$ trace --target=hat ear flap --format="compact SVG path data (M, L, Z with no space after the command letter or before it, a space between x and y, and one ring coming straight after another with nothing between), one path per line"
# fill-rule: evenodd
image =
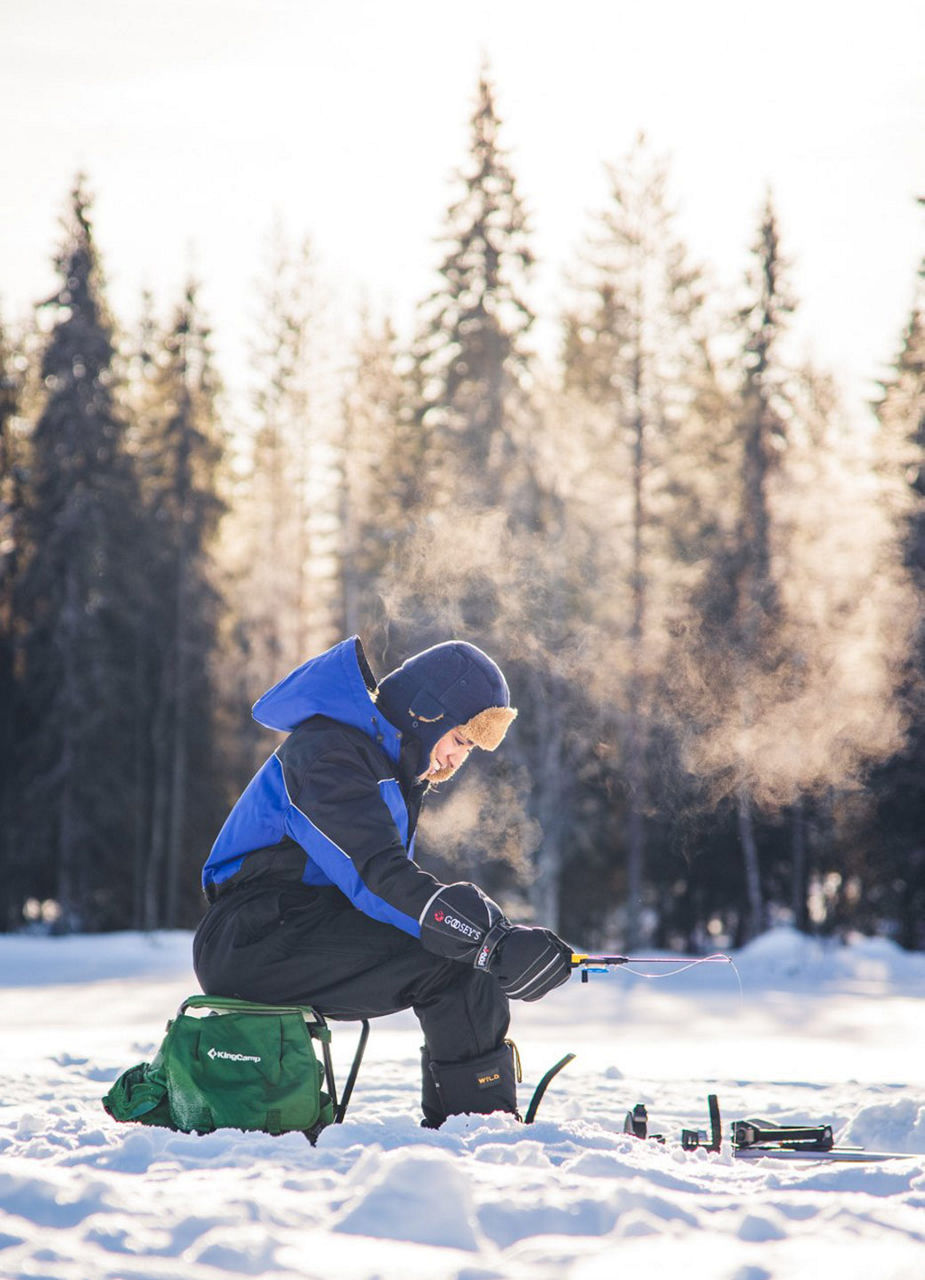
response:
M517 710L509 707L492 707L484 710L461 726L460 731L477 746L485 750L494 751L501 743L510 725L517 715Z

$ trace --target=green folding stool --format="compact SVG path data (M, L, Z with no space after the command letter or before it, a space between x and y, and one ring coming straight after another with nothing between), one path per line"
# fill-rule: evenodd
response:
M342 1122L356 1080L369 1032L368 1020L361 1020L361 1034L342 1096L338 1099L331 1056L331 1032L323 1016L309 1006L263 1005L232 998L204 996L189 996L167 1026L165 1038L152 1062L135 1065L120 1075L101 1102L115 1120L170 1127L176 1131L205 1134L224 1127L278 1134L300 1130L312 1144L326 1125Z

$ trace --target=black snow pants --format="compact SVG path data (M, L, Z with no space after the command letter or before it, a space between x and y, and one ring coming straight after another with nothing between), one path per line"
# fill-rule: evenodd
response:
M193 948L194 969L205 994L237 997L258 1003L308 1004L333 1021L370 1018L412 1008L421 1023L425 1042L422 1052L422 1105L426 1124L437 1125L449 1114L464 1112L516 1111L516 1087L511 1049L505 1041L510 1019L508 999L493 976L427 952L416 938L361 913L337 888L275 885L260 887L243 886L226 891L210 907L196 931Z

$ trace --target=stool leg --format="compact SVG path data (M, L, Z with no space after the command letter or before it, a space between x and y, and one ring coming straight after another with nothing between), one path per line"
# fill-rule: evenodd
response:
M358 1074L365 1050L370 1030L369 1021L362 1018L360 1036L348 1077L344 1087L343 1095L339 1105L335 1102L335 1123L342 1123Z

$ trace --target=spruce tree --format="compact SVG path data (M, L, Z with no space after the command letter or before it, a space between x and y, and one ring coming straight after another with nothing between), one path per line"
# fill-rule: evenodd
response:
M863 873L863 901L869 912L865 925L873 927L895 920L897 940L908 948L925 949L925 855L921 836L925 813L925 627L925 384L925 258L919 268L919 287L891 377L885 381L876 409L879 424L878 455L887 486L899 552L913 592L904 616L911 621L908 653L901 672L907 732L903 746L875 776L878 809L866 835L867 858Z
M647 817L655 797L648 776L657 717L657 678L672 625L682 618L696 564L703 559L722 488L717 438L723 423L722 398L709 350L704 281L681 240L667 190L668 170L641 135L620 165L609 167L610 192L577 274L577 300L565 317L563 362L569 414L584 426L581 436L585 520L597 529L595 574L600 588L594 617L610 653L609 672L610 733L622 743L621 781L626 793L626 946L640 942Z
M426 469L423 433L415 416L415 401L409 373L390 321L375 325L364 315L347 379L342 404L339 473L340 514L339 518L342 633L362 633L371 654L384 655L388 649L389 581L399 549L406 544L415 514L419 509Z
M132 788L129 743L133 712L130 656L139 620L135 588L139 534L137 485L125 446L126 424L117 402L112 323L108 316L90 218L91 203L81 178L73 190L63 245L56 260L61 285L42 307L52 323L40 366L45 399L30 438L22 571L18 586L17 610L23 621L23 675L20 687L21 767L18 784L36 895L58 900L62 928L111 927L122 922L128 888L123 855L131 846L130 803Z
M788 265L781 254L777 216L769 194L763 208L746 275L744 297L735 319L740 345L737 363L739 385L734 409L735 469L733 480L734 512L695 603L700 620L691 661L699 670L691 685L703 680L705 693L699 737L692 734L694 760L691 766L709 779L720 773L725 781L717 791L728 796L733 807L744 876L745 910L738 914L738 942L756 936L766 925L767 911L759 852L754 790L757 783L753 742L770 698L784 686L787 656L783 648L779 582L783 570L772 554L772 482L780 470L787 441L787 424L793 413L790 397L792 374L781 352L788 318L794 307L787 284Z
M251 360L253 376L250 445L246 481L248 564L243 604L250 631L251 669L257 683L276 678L305 659L317 637L328 640L328 624L321 619L320 595L312 579L318 550L314 545L318 510L328 490L311 482L318 463L321 410L316 402L319 331L322 320L313 250L307 240L293 252L278 226L272 235L266 278L261 282L259 325Z
M736 541L738 553L735 566L735 628L738 653L748 669L772 661L778 592L772 573L768 497L769 480L786 438L785 418L782 409L777 348L788 314L794 309L785 284L786 264L781 257L777 217L769 196L753 251L753 263L749 283L753 297L740 314L745 335L739 428L742 439L741 501ZM753 804L747 781L743 778L737 783L736 796L739 830L744 861L749 909L747 936L755 936L765 926L765 906L752 810ZM740 681L742 727L747 730L754 716L748 675Z
M23 885L14 883L15 850L24 833L17 830L14 781L16 735L14 713L16 698L17 666L16 657L20 632L16 604L16 585L22 556L24 456L21 414L25 359L0 322L0 866L6 868L0 889L0 930L14 926L22 906Z
M418 647L443 639L448 631L478 633L489 645L501 619L501 601L515 598L506 589L519 575L510 540L535 521L535 488L530 462L532 416L527 394L531 357L525 339L534 318L525 299L533 259L524 208L501 142L492 83L485 69L479 76L467 161L455 179L460 192L448 209L437 288L421 308L421 327L413 348L409 385L416 402L411 420L400 423L404 456L398 464L396 495L404 508L401 526L397 528L386 586L389 643L384 658L387 666Z
M445 802L446 829L438 840L436 822L429 824L439 854L450 857L441 874L474 875L471 859L479 858L491 887L500 892L512 889L512 872L529 891L536 913L551 923L557 919L562 844L556 838L555 821L566 822L569 770L558 767L563 744L555 656L565 625L565 596L559 574L564 560L562 506L551 482L555 472L542 437L545 424L533 394L534 360L527 341L534 318L527 299L533 262L526 211L500 138L501 128L490 76L484 69L479 77L467 159L457 177L458 194L448 209L437 287L422 309L409 384L418 401L413 419L401 427L417 427L418 439L407 448L403 476L404 510L382 595L387 611L381 660L386 669L416 649L457 634L482 646L502 663L520 703L520 717L502 756L472 771L482 773L484 802L476 800L468 774ZM543 806L552 814L547 823L539 815Z
M337 574L340 489L336 461L337 402L325 347L325 307L314 252L308 239L293 248L278 225L268 241L266 268L259 282L258 326L249 361L248 406L237 436L242 442L231 513L223 532L223 552L237 623L235 631L239 661L234 671L242 717L249 721L248 709L256 693L338 637L341 584ZM249 773L266 752L260 729L251 725L241 740Z
M529 354L525 341L535 318L525 298L534 261L526 212L500 139L494 89L485 68L478 80L476 106L471 118L468 164L457 177L462 192L449 208L444 235L446 250L439 268L440 284L423 309L425 322L417 350L422 388L421 422L425 431L434 438L437 449L451 454L443 496L458 502L460 477L468 474L483 506L490 507L503 498L505 473L515 460L517 403L528 376Z
M149 353L153 365L147 389L147 404L136 442L142 479L148 551L142 663L149 700L147 708L148 733L146 846L138 906L145 929L193 923L199 914L198 871L225 800L216 773L214 658L220 619L220 603L211 556L223 503L217 490L223 447L215 403L218 387L207 330L200 311L195 286L189 284L167 330Z
M749 272L747 299L738 316L741 344L736 440L735 516L696 600L700 616L686 656L693 676L677 693L690 727L683 746L687 766L702 782L719 815L731 812L742 857L744 909L726 914L739 943L767 926L771 906L791 910L796 921L804 920L808 877L838 871L835 833L872 765L896 748L898 724L894 693L898 630L895 619L907 613L903 590L888 560L889 542L862 437L845 419L831 379L793 361L784 342L790 299L776 216L770 201L764 210Z

